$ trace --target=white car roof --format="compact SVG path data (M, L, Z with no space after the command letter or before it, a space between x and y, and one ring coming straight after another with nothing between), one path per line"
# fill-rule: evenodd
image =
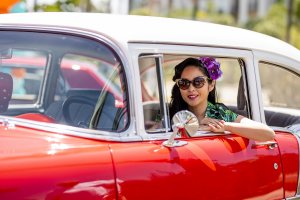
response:
M255 32L239 28L198 21L187 20L167 18L126 15L118 15L95 13L72 13L74 12L65 13L60 12L56 13L46 12L40 13L26 13L0 14L0 27L9 25L31 25L70 27L78 29L90 30L99 32L108 36L119 43L127 46L128 42L162 43L175 44L184 44L235 48L240 49L252 49L284 55L300 62L300 51L291 45L272 37Z

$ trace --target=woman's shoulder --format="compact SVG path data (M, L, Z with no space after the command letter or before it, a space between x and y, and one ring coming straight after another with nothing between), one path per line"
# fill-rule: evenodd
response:
M228 122L234 122L238 116L239 115L229 109L225 104L219 102L214 104L210 102L208 102L207 111L206 113L208 117L212 118L221 119Z
M222 109L225 110L231 110L224 104L219 102L215 104L216 108Z
M208 106L207 107L211 109L217 109L226 110L230 110L225 104L218 102L214 103L214 104L208 101Z

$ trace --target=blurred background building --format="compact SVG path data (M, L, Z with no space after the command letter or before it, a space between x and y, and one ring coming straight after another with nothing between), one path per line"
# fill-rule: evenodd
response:
M206 21L227 25L240 27L264 33L288 42L300 49L300 0L0 0L0 13L35 12L96 12L120 14L143 15L167 17Z

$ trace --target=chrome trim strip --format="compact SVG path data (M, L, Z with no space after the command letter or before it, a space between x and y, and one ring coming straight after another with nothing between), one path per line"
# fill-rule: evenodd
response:
M163 60L163 55L161 54L158 55L159 63L159 71L158 73L161 84L158 86L161 88L162 94L163 108L164 116L164 120L165 132L167 133L170 129L170 127L168 117L169 115L166 108L166 100L165 93L166 95L165 88L165 82L163 74L163 63L162 58Z
M139 136L134 136L126 134L123 132L118 133L98 130L87 129L69 126L68 125L49 123L43 122L39 122L31 120L16 118L12 117L0 116L0 123L2 123L4 127L5 126L10 129L16 129L17 126L28 127L28 128L37 129L44 131L61 134L66 135L81 137L92 139L97 139L109 141L118 141L122 142L135 141L140 141L143 139Z
M128 88L129 104L128 102L129 110L129 114L130 122L127 129L123 132L119 133L115 133L100 131L91 130L74 127L63 125L59 125L59 128L70 131L70 135L78 136L87 138L100 139L112 141L141 141L142 139L138 134L136 130L136 120L134 114L135 107L134 106L135 97L134 96L134 87L132 82L128 81L133 79L130 70L130 65L125 52L121 45L118 45L118 42L110 37L94 30L89 30L76 27L47 26L41 25L27 25L15 24L11 25L5 24L6 25L0 24L0 30L13 31L30 31L51 33L64 34L69 34L77 36L82 37L93 39L105 44L113 50L118 56L122 63L125 74L126 82ZM40 129L52 132L59 132L63 135L62 131L57 131L54 126L47 123L36 122L29 120L10 118L11 117L1 116L0 120L7 118L19 125Z
M293 197L286 198L286 200L300 200L300 195L297 195Z
M299 177L300 173L300 156L299 156L298 165L299 166L298 173L298 183L296 196L299 196L300 199L300 175ZM296 134L297 133L288 132L294 135L298 142L298 149L300 149L300 135L299 135L300 133ZM298 156L299 154L299 153L298 151Z
M278 127L272 126L271 128L275 131L279 131L287 133L294 135L298 143L298 150L300 150L300 133L295 133L291 131L287 128L282 127ZM287 198L288 199L300 199L300 175L299 177L300 171L300 156L299 156L298 165L299 166L298 173L298 181L296 195L295 197ZM300 151L298 151L298 156L299 154L300 155Z

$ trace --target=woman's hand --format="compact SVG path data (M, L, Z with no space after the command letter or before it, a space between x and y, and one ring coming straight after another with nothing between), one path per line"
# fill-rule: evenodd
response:
M266 141L273 140L275 137L275 133L273 129L262 123L254 121L243 116L239 115L235 121L236 122L226 122L222 120L220 120L209 118L204 118L204 119L200 121L199 130L206 131L217 132L221 132L228 131L243 137L259 141Z
M199 125L200 130L206 131L219 132L224 132L225 130L225 121L223 120L221 120L210 118L205 117L204 119L200 121L200 127Z

